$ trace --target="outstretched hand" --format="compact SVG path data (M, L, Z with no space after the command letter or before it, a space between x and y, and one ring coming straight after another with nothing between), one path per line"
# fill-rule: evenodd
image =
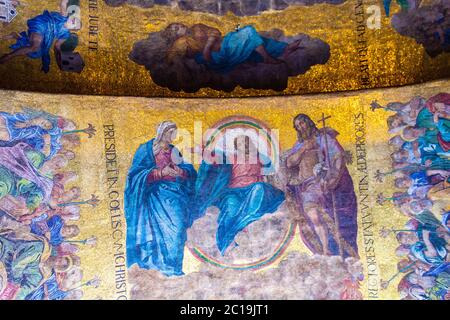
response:
M61 15L66 16L68 13L68 8L69 0L62 0L60 4L60 11Z

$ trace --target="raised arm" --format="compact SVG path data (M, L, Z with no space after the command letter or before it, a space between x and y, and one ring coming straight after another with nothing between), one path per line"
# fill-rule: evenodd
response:
M54 45L54 52L57 64L61 69L61 62L62 58L61 53L61 48L62 44L67 40L64 39L60 39L56 41Z
M393 103L388 103L386 107L385 106L386 110L388 110L396 112L402 111L408 104L405 104L397 102L391 102Z
M220 41L221 37L221 33L218 29L208 26L204 24L196 24L191 27L192 37L197 40L205 44L202 50L202 54L205 60L209 62L211 61L211 54L217 41Z
M204 58L207 62L211 62L212 59L211 54L212 49L211 51L213 45L216 40L214 37L209 37L211 38L208 38L207 42L204 48L203 53Z
M398 112L404 109L406 105L401 103L395 102L387 104L385 107L381 106L377 101L372 101L371 106L371 110L374 111L377 109L383 109L391 111Z
M7 62L14 58L19 56L23 56L33 52L35 52L40 49L43 40L43 36L37 33L32 33L30 39L31 45L19 48L1 57L0 58L0 64L6 63Z
M68 9L67 11L68 8L69 0L62 0L60 4L60 11L61 15L66 16L68 12L67 13Z
M305 148L301 147L299 150L287 157L286 164L288 168L292 168L297 166L300 162L302 156L303 156L305 149Z
M204 57L206 61L211 62L211 52L215 43L220 39L220 34L212 33L208 38L208 39L206 42L205 48L203 50L203 57Z

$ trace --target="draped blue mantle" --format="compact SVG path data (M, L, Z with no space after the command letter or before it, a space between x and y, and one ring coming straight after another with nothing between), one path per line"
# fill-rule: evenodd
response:
M35 290L26 296L24 300L44 300L46 295L44 285L47 289L48 295L47 299L51 300L64 300L69 293L60 289L57 282L55 273L53 272L49 279L48 279Z
M187 179L178 178L174 181L166 181L162 180L149 183L146 178L150 172L156 168L155 157L153 153L153 139L139 147L135 154L132 165L129 171L125 192L125 215L127 223L127 263L129 267L135 264L142 268L159 270L167 276L182 275L182 267L185 243L187 238L187 229L192 224L193 218L191 213L195 211L193 207L193 197L196 172L192 165L183 163L178 166L187 172Z
M43 151L45 145L44 136L48 134L50 137L50 154L46 157L46 161L52 158L61 148L60 138L62 137L62 130L57 125L56 120L48 119L52 122L53 126L51 129L45 129L39 126L31 126L23 128L17 126L18 124L22 124L34 118L33 115L25 112L12 114L5 112L0 112L0 117L3 117L7 129L10 136L9 140L10 146L22 141L26 143L38 151ZM5 141L2 145L8 145Z
M218 218L218 229L216 235L216 240L217 246L222 256L234 240L237 234L253 222L258 220L266 214L274 213L285 199L284 193L280 190L267 183L261 182L254 183L248 186L239 188L228 188L231 178L232 164L222 164L216 165L203 162L199 169L196 185L196 202L198 205L198 216L205 215L207 207L216 206L220 211Z
M28 54L29 58L35 59L42 58L42 69L45 73L49 72L50 64L50 50L55 40L62 39L67 39L71 36L69 30L64 26L67 21L68 17L63 16L57 12L50 12L46 10L42 14L27 21L28 28L28 32L21 32L20 37L15 44L9 47L14 50L20 48L31 46L30 38L32 33L40 34L43 38L41 48L37 51Z
M197 55L196 58L197 63L205 64L210 68L219 72L228 72L238 65L245 62L263 62L263 59L261 55L254 50L258 47L263 46L268 54L274 58L281 56L288 44L273 39L260 36L259 34L253 26L248 25L239 30L228 33L224 38L222 42L220 51L211 53L212 62L208 62L205 60L202 54Z

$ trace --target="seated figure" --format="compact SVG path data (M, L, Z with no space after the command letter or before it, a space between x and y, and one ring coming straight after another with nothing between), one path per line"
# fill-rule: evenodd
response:
M262 173L264 165L261 161L261 156L255 161L249 161L248 152L254 147L248 136L240 136L235 139L235 150L238 152L230 157L233 158L232 164L227 163L215 164L204 161L200 166L196 188L196 201L199 207L197 213L200 217L205 214L207 209L213 206L219 208L218 225L216 236L217 247L223 256L227 249L233 242L237 234L251 224L267 214L275 212L285 199L284 193L280 190L265 182ZM239 161L241 155L245 155L243 161Z

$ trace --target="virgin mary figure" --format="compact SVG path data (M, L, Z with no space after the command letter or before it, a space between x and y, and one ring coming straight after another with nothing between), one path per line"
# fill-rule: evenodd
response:
M136 264L141 268L157 270L167 276L174 276L183 275L182 268L185 244L187 237L187 229L192 225L193 197L196 172L193 166L184 162L180 153L171 143L176 135L177 128L174 122L164 121L158 126L157 137L141 145L136 152L128 176L125 192L125 213L127 224L127 263L129 267Z

